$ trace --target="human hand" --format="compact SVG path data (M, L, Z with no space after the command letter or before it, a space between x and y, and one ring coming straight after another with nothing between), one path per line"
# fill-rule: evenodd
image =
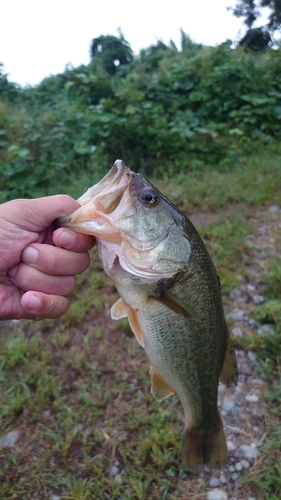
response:
M21 199L8 202L0 205L0 319L31 319L56 318L64 314L68 307L67 295L71 293L75 287L75 275L84 271L89 266L89 258L88 251L95 243L93 236L78 234L63 228L55 229L52 223L58 217L70 214L80 206L72 197L64 195L57 195L42 198L27 200Z

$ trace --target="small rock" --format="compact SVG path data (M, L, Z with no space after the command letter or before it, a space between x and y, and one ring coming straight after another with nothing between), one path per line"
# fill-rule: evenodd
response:
M243 336L243 331L240 327L236 327L232 329L231 332L233 336L239 337Z
M259 255L259 257L261 260L265 260L269 258L269 256L265 251L261 251Z
M245 398L246 400L250 402L255 403L259 401L259 398L257 394L248 394L250 395L246 395Z
M235 467L231 465L232 466L229 466L228 470L229 468L229 472L234 472L235 471Z
M115 466L110 467L110 474L114 476L115 476L119 473L119 469L118 467L114 465Z
M256 328L259 327L259 323L253 319L251 317L248 321L248 324L252 327Z
M269 324L265 324L258 328L257 333L259 335L275 335L275 330L272 325Z
M281 209L278 205L274 205L269 208L270 213L275 213L280 211Z
M240 462L236 463L235 467L236 471L240 472L242 470L242 466Z
M256 359L257 355L251 351L248 351L247 356L248 354L248 359L253 362L257 360Z
M264 383L261 379L255 378L251 380L250 379L250 383L253 385L263 386L264 384Z
M239 474L237 473L233 473L231 477L234 482L237 481L237 480L239 476Z
M61 500L61 497L57 495L52 495L51 498L51 500Z
M238 298L241 294L241 291L238 289L234 289L230 291L228 295L230 299L230 300L234 300Z
M235 401L233 399L229 398L228 400L227 398L223 404L223 407L221 408L227 412L231 412L235 407Z
M231 319L235 321L243 321L244 318L246 313L245 312L244 310L238 309L234 309L233 311L227 314L227 318Z
M250 498L249 496L247 500L255 500L255 498L251 496Z
M257 451L255 447L251 445L242 445L238 448L245 457L246 458L250 460L256 458L257 454Z
M249 469L250 467L250 463L246 460L241 460L240 462L241 466L245 469Z
M260 295L254 295L253 299L253 303L256 305L258 305L263 304L266 300L266 298L264 296Z
M254 285L250 284L247 285L247 289L249 292L253 292L257 289L256 288Z
M16 431L11 431L5 436L0 439L0 449L4 449L4 448L13 446L16 442L18 439L20 434L19 431L15 430Z
M216 487L220 486L220 482L219 478L215 477L212 477L209 482L209 487L214 488L218 488Z
M122 478L121 474L117 474L116 476L115 474L114 481L115 481L119 484L122 484Z
M82 432L84 428L84 424L80 423L78 423L75 427L75 429L76 431L81 433Z
M226 484L227 482L227 480L224 474L221 474L219 478L220 483L222 484Z
M207 493L206 499L209 500L228 500L228 497L225 491L222 490L217 488L217 489L212 490L208 492Z
M51 412L50 410L46 410L42 412L42 418L46 419L50 417L51 416Z
M232 442L234 441L228 440L226 442L228 451L232 451L236 450L236 445Z

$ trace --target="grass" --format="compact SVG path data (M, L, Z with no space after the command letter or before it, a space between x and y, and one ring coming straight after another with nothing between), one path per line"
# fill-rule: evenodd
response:
M1 434L6 435L10 430L19 429L20 438L14 447L0 450L0 499L48 499L57 494L64 500L91 499L174 500L179 498L181 483L188 477L180 462L182 424L182 410L176 397L170 398L159 404L151 397L148 362L143 351L137 344L125 319L114 323L106 313L117 298L113 284L102 270L94 254L90 269L79 278L69 311L59 320L45 320L39 323L24 321L13 324L4 321L0 327L0 379L1 387L0 404ZM167 186L164 181L156 182L160 189L189 213L200 216L198 227L215 262L223 285L224 301L228 290L235 287L240 276L248 280L248 268L251 263L251 249L245 244L246 236L253 231L252 218L262 204L277 204L281 189L276 180L281 178L281 166L276 145L231 166L221 166L215 171L207 168L189 171L187 175L176 178ZM264 337L252 336L239 339L240 347L256 350L263 364L263 375L268 381L270 390L265 401L271 416L269 438L262 447L262 460L257 471L246 478L260 491L267 491L271 500L279 498L281 470L280 425L281 391L279 362L281 353L281 300L281 261L278 255L263 277L268 286L267 295L269 302L255 309L255 316L259 323L270 322L276 325L276 335ZM110 470L117 462L119 470L119 478L114 478ZM203 482L196 492L203 495L206 486Z

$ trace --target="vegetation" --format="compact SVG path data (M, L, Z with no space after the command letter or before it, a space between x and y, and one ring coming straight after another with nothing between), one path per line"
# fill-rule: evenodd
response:
M281 79L280 50L272 50L262 54L249 54L240 49L232 50L230 41L216 48L197 46L183 32L182 37L183 50L178 51L173 44L169 48L161 42L145 50L135 59L119 65L112 76L106 55L110 52L110 60L121 58L118 46L115 57L109 50L111 37L102 37L103 50L94 55L90 65L68 70L63 74L48 78L35 88L19 89L10 85L8 93L6 80L0 93L2 100L0 107L0 180L2 188L2 200L18 196L37 196L71 188L75 176L75 186L87 178L94 182L104 173L117 157L123 158L129 166L148 175L173 175L194 166L224 164L230 166L242 155L254 149L259 144L268 144L275 138L280 140L281 128ZM100 47L96 39L94 46Z
M119 63L111 72L101 54L107 51L106 44L94 53L90 64L47 79L35 88L22 89L9 81L2 67L0 78L0 175L2 201L18 196L37 196L65 191L77 197L106 172L117 157L121 157L133 169L154 177L158 187L188 214L200 213L199 228L219 271L225 302L228 292L242 279L249 282L253 254L246 242L246 235L256 231L253 221L269 204L280 204L281 164L280 160L281 82L280 49L254 54L231 48L229 42L215 48L196 45L182 32L182 51L159 42L123 64L118 56ZM15 428L21 431L21 446L0 450L0 480L2 497L9 499L47 498L57 494L64 500L100 498L107 499L177 499L182 482L188 477L180 465L181 409L175 397L158 404L151 398L147 360L132 335L125 320L113 323L105 313L117 298L113 285L103 272L94 251L90 270L79 277L69 312L58 321L0 323L0 414L2 435ZM270 438L263 446L263 460L248 478L256 488L256 498L262 498L265 490L271 499L278 498L280 487L280 436L281 274L281 256L276 254L260 278L265 282L267 302L254 308L253 315L258 324L269 323L275 327L275 335L249 335L235 340L239 348L255 350L262 364L262 373L270 385L266 401L272 427ZM121 473L114 478L111 469L117 459ZM206 489L204 482L196 490L200 499Z

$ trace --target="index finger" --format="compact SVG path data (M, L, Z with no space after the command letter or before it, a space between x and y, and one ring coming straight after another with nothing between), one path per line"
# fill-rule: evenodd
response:
M56 246L70 250L76 252L83 252L88 251L97 243L94 237L90 235L86 235L79 233L75 233L65 228L59 228L53 232L53 242Z

